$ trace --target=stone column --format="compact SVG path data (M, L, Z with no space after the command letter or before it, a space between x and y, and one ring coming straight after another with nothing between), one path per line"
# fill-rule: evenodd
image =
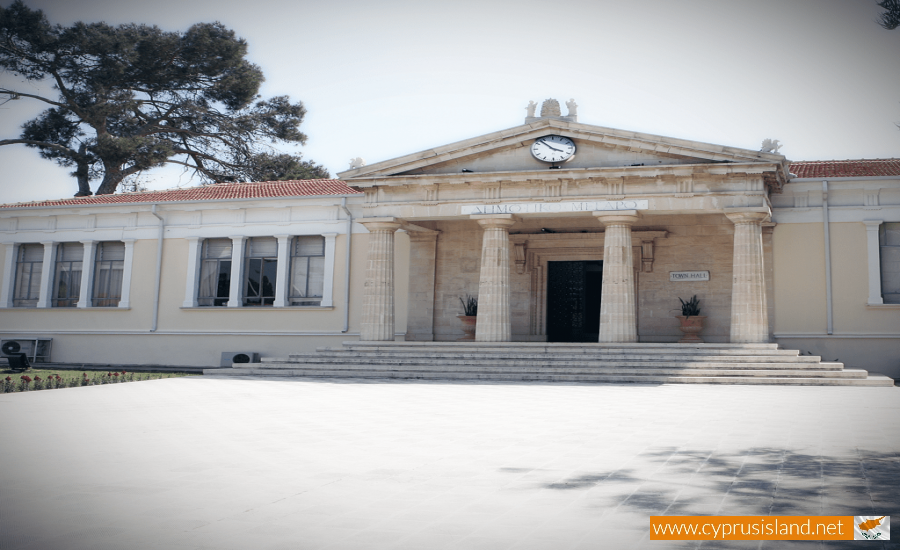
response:
M3 277L3 285L0 289L0 307L5 308L9 308L13 307L14 284L16 271L16 263L17 253L19 245L16 243L7 243L6 248Z
M511 342L510 297L509 227L515 223L514 215L508 214L500 215L473 215L469 217L475 219L484 230L478 296L478 312L476 328L476 341L495 342Z
M628 211L596 212L592 213L605 226L603 268L599 342L638 342L636 325L634 276L631 226L640 219L638 212L634 210Z
M761 222L768 217L768 212L748 211L726 212L726 216L735 224L733 252L733 281L732 292L730 342L735 343L764 343L769 341L764 271L763 266L763 247Z
M83 248L82 273L79 300L76 305L77 308L87 308L92 306L93 281L95 269L94 260L97 246L97 242L93 240L82 240Z
M201 269L203 240L199 237L186 237L188 244L188 262L185 289L185 294L182 306L184 308L189 308L198 307L198 293Z
M276 277L275 296L273 302L273 307L286 307L289 293L290 281L289 282L291 256L290 252L291 242L291 237L288 235L276 235L277 243L277 262Z
M51 307L53 291L52 287L54 283L56 253L57 243L53 241L43 241L43 259L38 302L35 307L42 308L47 308Z
M394 218L373 218L368 221L364 219L359 221L369 232L368 253L366 267L366 276L362 311L360 341L394 341L394 234L402 225Z
M227 307L242 307L242 296L243 288L245 283L243 279L244 269L244 245L246 237L242 236L231 236L232 244L232 253L230 279L229 299L227 303Z
M418 341L433 341L435 286L435 266L438 231L410 231L408 235L410 240L409 281L409 295L407 319L408 329L405 340Z
M123 268L122 287L120 300L118 304L118 308L126 309L130 308L130 295L134 258L134 245L136 240L132 238L121 239L125 246L125 252L123 264Z
M881 305L884 303L881 285L882 281L880 258L879 229L884 220L864 220L862 223L866 226L867 238L868 298L867 305Z

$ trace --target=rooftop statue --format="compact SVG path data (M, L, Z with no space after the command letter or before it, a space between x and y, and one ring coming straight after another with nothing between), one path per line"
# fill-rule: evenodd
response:
M577 108L578 106L573 98L566 102L568 110L567 116L573 117L577 115Z
M533 117L535 116L535 112L537 105L532 99L527 106L526 108L527 112L527 117Z
M366 164L365 160L360 157L357 157L350 160L350 165L349 169L354 170L352 169L357 169L365 166Z
M540 117L557 117L561 116L561 112L559 102L555 99L550 99L544 100L541 107Z
M768 138L763 140L760 152L771 153L777 154L779 150L782 146L778 140L773 140Z

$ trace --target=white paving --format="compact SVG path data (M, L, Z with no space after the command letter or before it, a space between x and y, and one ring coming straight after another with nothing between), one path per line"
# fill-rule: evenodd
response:
M792 548L791 543L671 543L648 540L649 516L699 514L742 515L900 515L900 388L543 384L204 377L0 395L0 549L337 549ZM864 543L867 548L898 548L896 543ZM802 548L834 547L812 542Z

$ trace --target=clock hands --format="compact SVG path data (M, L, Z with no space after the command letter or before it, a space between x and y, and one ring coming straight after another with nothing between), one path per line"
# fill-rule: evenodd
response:
M564 152L560 149L558 149L549 145L546 141L542 141L541 143L546 147L552 150L559 152Z

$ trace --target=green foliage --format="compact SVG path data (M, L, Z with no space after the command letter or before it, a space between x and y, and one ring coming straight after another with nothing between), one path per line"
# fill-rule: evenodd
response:
M893 30L900 26L900 0L881 0L876 4L887 11L879 15L878 22L882 27L889 30Z
M678 299L681 303L682 315L686 317L695 316L699 316L700 312L699 301L696 295L695 295L687 302L680 298Z
M464 308L464 315L469 316L477 316L478 299L467 294L464 301L462 297L459 298Z
M262 153L254 157L252 170L247 171L251 177L251 181L273 181L319 179L327 179L331 176L324 167L309 161L303 161L294 156L283 154L277 155Z
M183 32L165 32L155 26L136 24L76 23L70 27L50 24L40 10L30 10L21 0L16 0L7 8L0 7L0 68L30 80L54 82L55 98L0 87L0 97L37 100L49 106L42 114L24 124L20 138L0 140L0 145L21 144L38 149L43 157L75 170L80 195L91 195L90 181L101 180L96 193L111 194L127 176L169 163L183 165L206 182L249 181L329 177L325 169L298 156L273 153L268 143L305 143L306 136L298 129L306 112L301 102L292 103L285 95L262 100L257 92L264 79L261 69L245 59L248 44L219 23L198 23Z

